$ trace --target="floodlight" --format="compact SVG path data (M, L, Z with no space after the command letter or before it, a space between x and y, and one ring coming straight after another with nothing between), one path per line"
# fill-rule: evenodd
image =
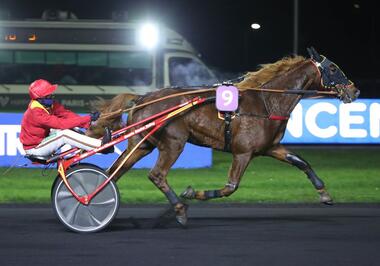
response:
M152 23L146 23L141 26L138 32L138 40L139 44L149 49L153 49L158 43L159 39L159 33L158 26Z
M251 28L255 30L262 28L261 27L261 25L257 23L253 23L252 25L251 23Z

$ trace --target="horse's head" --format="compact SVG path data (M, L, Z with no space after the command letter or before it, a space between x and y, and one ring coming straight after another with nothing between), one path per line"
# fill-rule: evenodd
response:
M319 54L312 46L311 48L307 48L309 54L313 62L317 67L320 72L321 76L321 86L323 89L335 91L337 94L337 98L338 98L345 103L349 103L356 100L360 93L352 81L348 79L341 69L333 62L328 59L324 56Z

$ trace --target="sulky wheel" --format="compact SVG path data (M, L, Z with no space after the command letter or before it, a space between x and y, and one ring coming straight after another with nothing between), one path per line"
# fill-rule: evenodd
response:
M116 215L119 207L119 191L113 180L93 198L87 206L77 201L67 188L61 178L58 176L53 185L52 190L52 202L53 208L59 220L69 229L76 232L85 233L100 231L109 225ZM80 196L87 195L92 192L108 178L107 174L100 168L94 165L88 164L79 164L69 169L66 174L68 181L76 193Z

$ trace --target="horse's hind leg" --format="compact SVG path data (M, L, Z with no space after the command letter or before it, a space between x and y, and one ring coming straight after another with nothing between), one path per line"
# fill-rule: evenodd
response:
M326 204L331 205L333 202L332 198L326 190L324 183L316 174L308 162L303 159L299 156L289 151L282 145L277 145L265 154L281 161L288 163L296 167L304 172L315 188L318 192L320 196L320 202Z
M199 191L195 191L190 185L181 195L181 197L188 199L208 200L209 199L224 197L228 197L237 190L242 176L244 173L252 157L252 152L237 154L233 154L233 159L231 167L229 172L229 176L227 184L221 189L215 190Z

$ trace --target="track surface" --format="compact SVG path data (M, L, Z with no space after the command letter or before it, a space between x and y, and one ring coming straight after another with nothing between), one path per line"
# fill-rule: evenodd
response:
M158 228L152 228L157 221L156 217L167 207L163 205L149 206L122 206L117 217L107 230L97 234L78 234L69 232L56 219L50 206L46 205L0 205L0 265L124 265L190 265L194 266L205 265L211 266L218 265L319 265L380 265L380 205L338 205L331 207L315 205L224 205L194 204L189 209L189 229L180 229L174 221Z

